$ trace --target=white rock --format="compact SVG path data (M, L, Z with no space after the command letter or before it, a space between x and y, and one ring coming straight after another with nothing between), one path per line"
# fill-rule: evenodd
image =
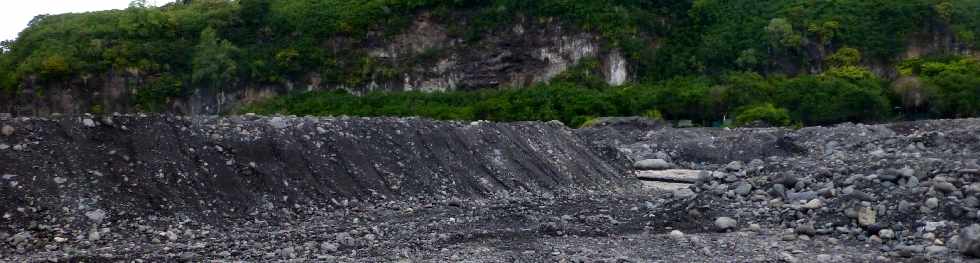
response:
M685 236L686 235L682 232L678 230L674 230L670 232L669 235L672 239L679 240L683 240Z
M87 217L94 222L99 223L100 223L106 218L107 214L104 210L100 209L92 211L90 211L85 213L86 217Z
M818 209L823 207L823 204L821 200L819 199L814 199L801 206L802 208L814 210L812 209Z
M716 227L719 231L723 231L732 229L736 228L738 223L735 219L728 217L718 217L714 222L714 223Z
M12 126L6 125L5 125L1 128L0 129L0 134L2 134L4 136L12 136L15 131L15 130Z
M84 126L89 128L96 127L96 123L91 119L90 119L87 118L82 120Z
M857 209L857 213L858 221L861 226L867 226L872 225L876 223L876 217L877 215L876 211L869 207L862 207Z

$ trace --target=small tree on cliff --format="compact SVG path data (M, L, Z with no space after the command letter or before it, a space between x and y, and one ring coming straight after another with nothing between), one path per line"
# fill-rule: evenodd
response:
M232 43L226 40L219 38L216 31L213 28L209 27L202 31L199 42L195 49L194 57L192 63L193 67L192 78L195 84L202 84L214 89L222 90L223 86L233 82L238 70L238 65L234 58L238 50ZM219 107L221 107L221 102L219 99Z

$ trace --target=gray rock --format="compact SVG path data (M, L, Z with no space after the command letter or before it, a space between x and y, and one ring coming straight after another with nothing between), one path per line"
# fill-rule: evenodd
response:
M963 201L964 206L970 208L976 208L980 207L980 199L974 196L972 196L965 198Z
M959 242L958 247L959 251L965 255L976 258L980 258L980 224L972 224L971 226L961 229L958 242Z
M718 217L714 222L715 226L717 230L722 232L736 228L738 223L735 219L728 217Z
M0 134L2 134L4 136L10 136L14 134L15 130L12 126L8 125L4 125L1 129L0 127Z
M30 241L33 239L33 235L29 232L25 231L23 231L16 234L12 237L11 238L11 243L15 245Z
M918 177L912 176L913 177L909 177L906 183L906 187L910 188L914 188L919 186L919 181Z
M97 209L97 210L86 212L85 215L87 217L92 221L96 223L102 223L105 218L106 218L107 214L104 210L100 209Z
M945 193L950 193L956 191L957 189L952 183L946 182L939 182L933 185L935 189Z
M938 207L939 205L939 201L937 198L933 197L929 198L925 201L925 207L926 207L930 209L934 209Z
M101 233L97 230L94 230L90 231L87 237L89 241L97 241L101 239Z
M735 161L731 162L725 166L725 170L729 172L733 172L742 171L744 168L744 164L740 161Z
M744 196L750 194L753 188L751 184L747 182L742 182L737 184L736 188L734 190L735 193L741 196Z
M925 250L924 246L918 245L900 245L895 247L895 248L899 254L900 255L904 257L912 257L919 254L923 253Z
M946 247L942 246L932 245L934 246L929 246L925 248L927 256L938 256L947 253L948 249Z
M82 120L83 126L91 128L96 127L96 122L91 119L87 118L86 118Z
M878 234L880 238L887 240L889 239L893 239L896 237L894 231L890 229L881 229Z
M945 221L941 221L935 222L930 221L925 223L925 225L923 229L927 232L933 232L937 230L945 228L947 225Z
M283 129L289 126L289 125L284 118L280 117L274 117L268 120L269 124L269 125L275 128L279 129Z
M329 242L325 242L320 245L320 249L327 252L334 252L338 251L339 245L335 243Z
M179 259L185 262L190 262L199 261L201 257L200 255L193 252L184 252L179 255Z
M780 184L775 184L770 188L769 195L775 197L782 198L785 196L786 190L784 185Z
M647 159L639 161L634 164L634 168L644 170L664 170L669 169L673 167L673 165L662 159Z
M812 236L814 236L818 233L813 223L807 223L805 224L801 224L795 228L795 233Z
M792 192L786 193L786 199L791 202L806 201L814 199L818 197L818 193L814 191L807 191L803 192L800 192L796 193Z

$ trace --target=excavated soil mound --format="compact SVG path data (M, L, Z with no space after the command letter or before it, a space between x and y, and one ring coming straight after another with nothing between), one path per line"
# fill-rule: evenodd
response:
M611 189L623 187L629 172L623 162L608 162L596 153L615 154L614 150L593 149L580 141L570 130L559 124L541 123L516 123L510 124L438 122L419 119L368 118L196 117L135 116L5 119L0 124L4 130L0 140L0 207L5 228L15 233L21 228L39 224L83 227L93 222L153 215L186 217L204 221L238 217L243 215L272 217L307 213L347 206L359 202L382 202L387 200L465 198L574 189Z

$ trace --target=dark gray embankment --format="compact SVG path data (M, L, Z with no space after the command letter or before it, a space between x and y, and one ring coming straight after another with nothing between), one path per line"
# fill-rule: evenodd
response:
M83 226L89 222L146 216L178 216L208 221L250 215L302 214L345 206L353 202L377 203L396 200L490 197L501 194L582 189L614 190L625 187L628 169L612 149L592 148L563 126L549 123L477 123L471 124L414 119L368 118L164 117L117 116L108 118L99 117L21 118L0 120L0 126L7 126L0 140L0 209L3 224L14 230L34 223Z

